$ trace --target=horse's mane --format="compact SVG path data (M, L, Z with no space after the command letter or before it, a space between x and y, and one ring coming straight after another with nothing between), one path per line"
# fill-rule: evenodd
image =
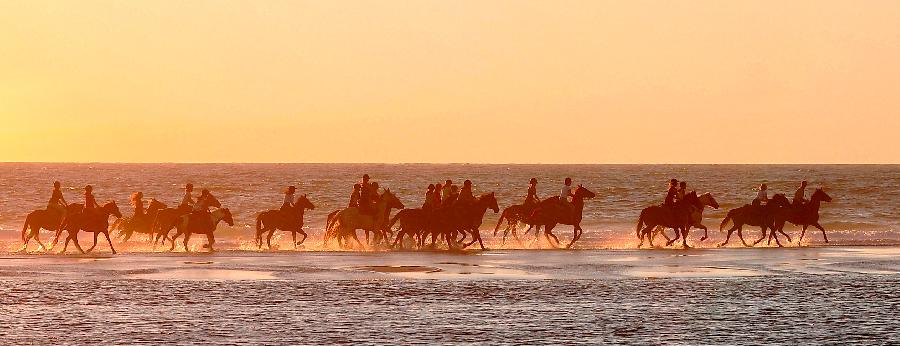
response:
M494 192L489 192L491 193L483 193L479 195L478 199L481 199L486 198L490 196L494 195Z

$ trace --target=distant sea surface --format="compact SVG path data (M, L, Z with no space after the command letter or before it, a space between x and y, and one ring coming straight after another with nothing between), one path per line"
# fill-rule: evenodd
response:
M283 189L288 185L297 185L300 194L307 194L317 208L307 214L306 225L314 240L320 237L327 212L346 206L354 182L366 172L383 187L390 188L409 207L421 207L427 185L450 179L459 185L465 178L473 181L476 193L495 192L501 208L522 202L530 178L537 177L540 198L557 194L566 176L598 194L586 203L584 221L585 234L578 246L584 248L626 248L635 246L634 227L641 208L662 202L666 182L672 178L687 181L691 190L712 193L721 205L720 210L707 210L705 222L714 238L706 244L723 239L717 230L726 210L750 202L759 183L768 183L771 192L792 195L801 180L810 181L807 197L818 187L824 187L835 201L822 204L821 219L832 243L848 245L900 245L900 165L555 165L457 164L145 164L1 163L0 168L0 238L18 238L26 214L33 209L44 208L55 180L61 181L68 202L83 202L83 186L92 184L98 201L115 199L126 216L133 213L127 199L132 192L143 191L146 200L154 198L174 206L181 199L183 184L190 182L199 188L207 188L234 212L235 227L222 226L216 238L234 240L234 247L250 239L255 216L261 211L280 207ZM483 228L492 230L499 215L488 212ZM571 227L563 226L556 232L564 238L571 237ZM809 239L814 245L822 242L821 232L812 232ZM797 235L796 227L788 225L787 230ZM754 238L759 231L750 231Z

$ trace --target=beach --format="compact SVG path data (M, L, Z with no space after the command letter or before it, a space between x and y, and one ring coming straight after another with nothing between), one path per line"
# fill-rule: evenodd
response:
M0 262L0 343L41 343L70 344L200 343L209 344L270 343L317 344L343 342L370 344L467 342L502 344L545 343L614 343L739 344L780 343L900 343L895 315L900 301L895 289L900 280L900 247L810 247L782 249L618 250L501 250L482 252L268 252L220 251L213 254L155 253L83 256L7 254Z

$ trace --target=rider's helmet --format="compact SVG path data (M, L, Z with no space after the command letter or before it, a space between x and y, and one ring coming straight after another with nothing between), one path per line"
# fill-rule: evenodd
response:
M61 185L62 184L58 181L55 181L54 184L53 183L55 189L59 189Z
M767 190L767 184L764 183L760 185L759 190Z
M85 191L87 192L91 192L92 190L92 186L90 185L86 185L85 187Z
M537 184L538 182L536 178L531 178L529 182L531 184Z
M206 196L210 195L210 193L208 189L202 189L201 194L201 196Z
M471 187L472 183L471 181L467 179L467 180L464 181L463 185L464 187L468 186Z
M185 187L186 190L190 192L191 191L193 191L193 184L191 183L187 183Z
M571 185L572 181L572 179L568 177L566 178L565 179L565 185Z
M294 193L296 191L296 187L292 185L287 187L287 193Z

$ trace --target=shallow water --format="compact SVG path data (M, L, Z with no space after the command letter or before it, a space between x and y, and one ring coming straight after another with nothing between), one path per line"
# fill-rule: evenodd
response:
M318 344L345 342L369 344L467 342L501 344L569 343L690 344L894 344L900 342L896 312L900 305L900 247L811 247L782 249L524 251L512 250L458 254L427 252L268 252L224 251L213 254L129 254L113 256L6 255L0 262L0 344L93 344L178 343L229 344L243 343Z
M104 164L4 163L0 165L0 239L17 238L25 216L31 209L44 208L54 179L62 181L66 198L72 202L81 202L82 186L92 184L99 201L115 199L126 216L132 214L127 198L134 191L143 191L147 200L155 198L172 205L180 201L183 185L187 182L210 189L234 214L236 226L220 225L216 239L223 249L251 249L254 218L260 211L279 207L282 199L281 191L288 184L297 185L300 193L307 193L317 208L307 213L306 224L313 240L320 241L326 213L346 205L352 184L365 172L384 187L391 188L408 207L420 207L426 185L449 179L459 183L465 178L474 181L476 193L495 191L501 208L522 202L529 178L539 178L539 196L557 194L563 178L569 176L598 194L585 205L584 235L578 246L582 248L632 248L637 244L633 229L641 208L662 202L667 180L673 177L688 181L690 189L712 193L723 208L707 211L704 223L715 230L727 210L750 202L759 183L768 183L771 193L786 193L791 196L799 180L808 179L812 187L823 186L835 201L823 204L821 220L834 244L855 245L877 245L900 244L900 198L897 188L900 184L900 165L480 165L458 164ZM691 243L696 246L711 246L725 238L714 230L706 243L692 237ZM488 212L482 230L492 229L499 215ZM822 244L821 232L812 232L808 244ZM557 232L565 240L571 237L571 227L560 227ZM290 241L279 234L280 248L290 248ZM495 248L501 239L494 240L488 232L482 232ZM786 229L795 237L800 233L790 224ZM758 237L758 231L750 230L751 238ZM315 248L314 242L307 242L306 249Z

